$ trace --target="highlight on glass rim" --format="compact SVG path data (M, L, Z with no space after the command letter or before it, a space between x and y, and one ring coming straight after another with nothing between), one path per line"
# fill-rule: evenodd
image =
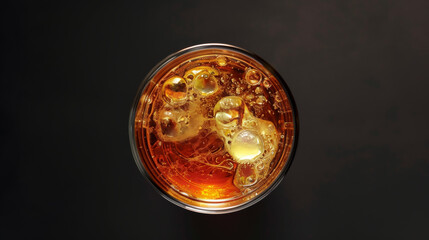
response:
M129 124L131 148L137 165L142 173L167 200L186 209L196 212L214 214L234 212L250 206L263 198L277 186L292 162L297 143L298 131L297 111L292 95L283 79L270 65L256 55L238 47L224 44L201 44L184 49L169 56L152 69L140 86L131 111Z

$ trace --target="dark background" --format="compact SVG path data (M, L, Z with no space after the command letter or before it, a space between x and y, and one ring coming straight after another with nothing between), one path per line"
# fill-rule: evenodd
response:
M1 148L1 184L0 239L167 239L318 239L429 239L429 139L428 88L429 26L428 1L329 0L297 1L157 1L61 1L9 1L1 3ZM205 215L186 211L164 200L139 173L132 157L128 140L128 114L139 84L152 67L169 54L193 44L216 42L233 44L255 52L274 66L286 80L295 98L300 114L301 133L295 160L283 182L264 200L240 212L223 215Z

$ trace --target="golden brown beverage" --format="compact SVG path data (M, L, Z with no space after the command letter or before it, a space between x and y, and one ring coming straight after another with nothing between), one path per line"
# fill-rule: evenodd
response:
M156 69L142 90L134 115L134 138L140 161L149 177L160 190L176 200L197 211L227 209L242 205L266 191L285 169L294 141L295 130L294 126L295 116L290 100L280 80L259 61L236 50L218 46L219 47L196 49L182 53Z

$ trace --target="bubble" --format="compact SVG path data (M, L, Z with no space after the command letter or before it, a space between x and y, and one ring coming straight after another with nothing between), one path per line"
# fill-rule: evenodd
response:
M271 84L269 80L267 79L266 78L263 82L264 87L268 89L269 88L271 87Z
M196 89L200 94L205 96L208 95L213 94L218 88L217 83L217 79L211 74L207 71L201 71L195 78L193 82L194 89Z
M278 92L277 92L275 96L276 97L274 97L277 102L281 102L282 100L282 98Z
M222 67L227 65L227 58L223 56L219 56L218 58L217 56L217 62L219 66L223 66Z
M164 158L165 157L159 157L157 160L160 165L162 166L166 166L167 164L167 163Z
M263 143L262 139L256 132L248 130L243 130L237 134L233 139L231 143L230 153L236 162L240 163L247 162L251 162L255 160L264 150Z
M260 105L263 105L267 100L264 96L260 95L262 96L258 96L256 100L256 103Z
M288 129L293 129L293 122L284 122L283 127L285 130Z
M237 87L236 90L236 94L239 95L241 94L241 89Z
M250 101L251 100L255 97L254 95L250 93L251 94L246 95L245 98L245 99Z
M258 94L262 94L263 92L262 88L258 87L255 89L255 93Z
M259 84L262 78L262 74L258 71L254 69L249 68L246 72L245 77L246 82L252 85L255 85Z
M186 82L183 78L177 76L167 79L163 85L163 89L162 90L165 98L170 102L181 102L186 99L187 93L187 86Z

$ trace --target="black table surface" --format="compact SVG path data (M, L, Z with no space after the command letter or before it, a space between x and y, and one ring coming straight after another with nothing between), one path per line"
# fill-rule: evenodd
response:
M331 239L429 239L429 128L428 99L429 77L429 2L424 0L392 1L373 0L249 1L220 1L2 1L1 106L1 182L0 239ZM190 212L174 205L163 199L140 174L133 160L128 139L128 114L139 84L152 67L169 54L192 45L211 42L228 43L253 51L274 66L287 82L295 98L300 115L300 138L294 162L280 185L266 198L250 208L234 213L222 215L207 215Z

